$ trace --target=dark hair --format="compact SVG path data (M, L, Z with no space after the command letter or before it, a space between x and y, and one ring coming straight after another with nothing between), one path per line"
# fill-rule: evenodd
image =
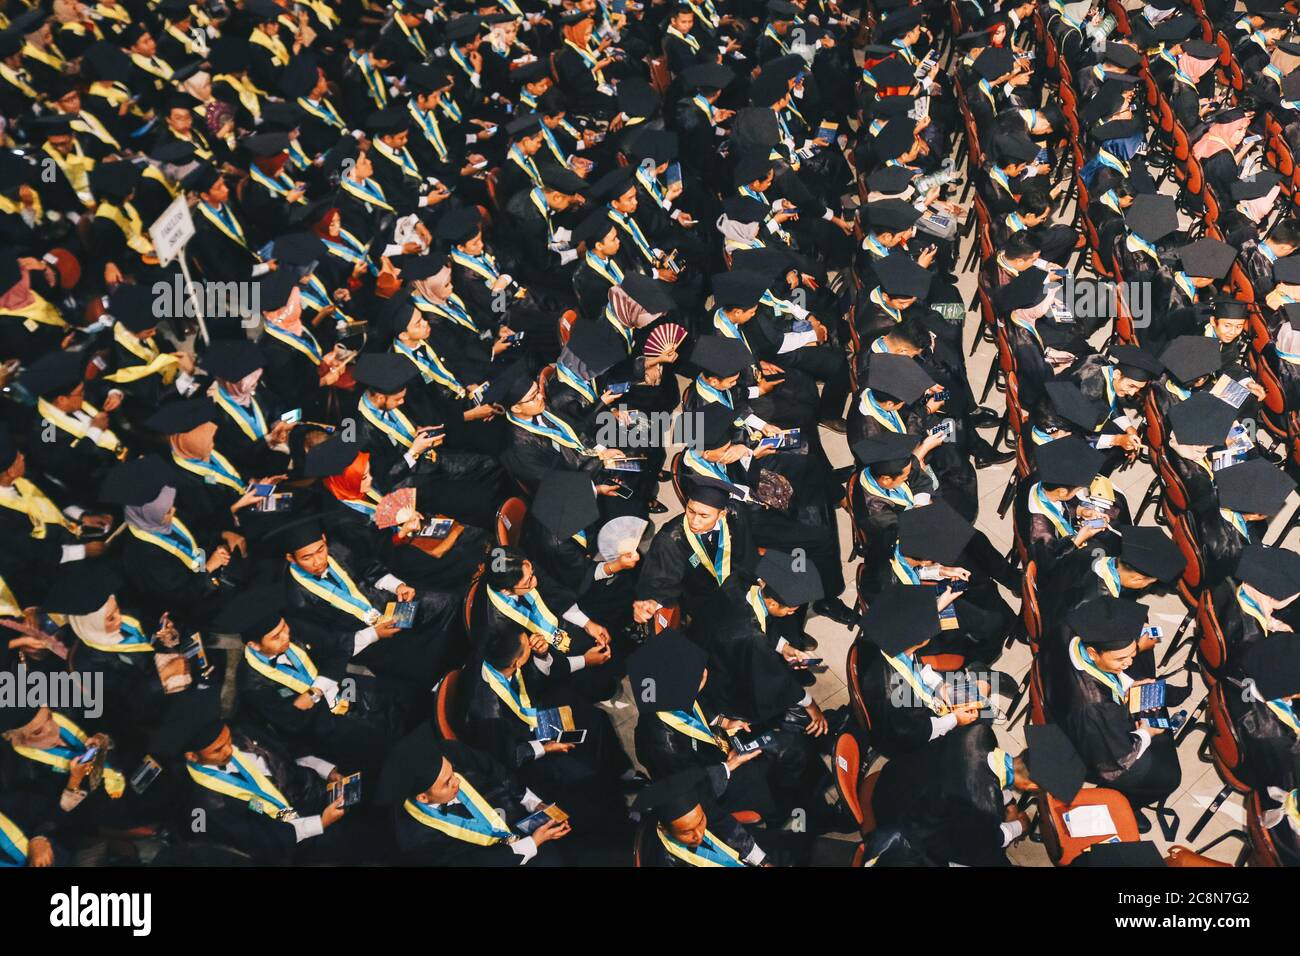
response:
M493 549L489 555L484 578L486 585L496 590L501 590L516 587L523 575L523 562L527 559L525 553L513 548L504 547Z
M891 338L918 349L926 349L930 344L930 333L927 327L916 317L906 319L895 326L886 333Z
M1275 242L1287 244L1293 246L1300 246L1300 223L1289 219L1278 222L1267 237Z
M1051 207L1051 201L1046 191L1035 188L1024 190L1021 196L1019 211L1023 214L1029 214L1037 216L1047 213Z
M1032 255L1036 256L1041 250L1041 244L1026 230L1011 234L1004 244L1002 251L1007 258L1023 258Z
M873 462L866 467L874 478L898 478L908 466L912 459L908 457Z
M491 666L499 670L510 666L520 654L520 639L524 636L517 626L512 625L497 630L489 635L485 643L483 652L484 660Z

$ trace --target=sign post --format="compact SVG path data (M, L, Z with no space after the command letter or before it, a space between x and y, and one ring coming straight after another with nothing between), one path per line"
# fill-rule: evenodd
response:
M187 260L182 254L185 246L195 233L195 229L190 209L183 195L174 200L150 227L148 231L160 264L165 266L178 258L188 295L198 323L199 330L205 345L210 343L200 300L190 274Z

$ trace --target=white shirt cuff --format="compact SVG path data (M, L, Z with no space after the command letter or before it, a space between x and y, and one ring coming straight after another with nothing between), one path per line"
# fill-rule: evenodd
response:
M568 660L571 672L575 672L581 670L585 667L585 657L578 655L580 656L568 656L567 659Z
M1003 846L1005 847L1009 845L1023 833L1023 824L1018 820L1000 823L1003 834Z
M751 866L761 866L766 858L765 852L756 844L750 852L743 860Z
M335 765L321 758L309 755L297 759L295 762L298 766L313 770L323 780L327 780L330 774L336 769Z
M398 588L402 587L404 583L394 575L390 573L385 575L378 580L375 585L377 588L395 594Z
M379 640L377 632L374 627L370 627L357 631L354 636L354 644L353 657L364 651L365 649Z
M951 713L941 716L934 716L930 717L931 725L931 733L930 740L936 739L944 735L949 732L957 726L957 719L956 715Z
M524 793L520 801L523 807L530 812L534 812L543 805L543 800L529 789L525 789Z
M1150 732L1145 728L1138 728L1131 733L1138 738L1138 751L1135 759L1140 759L1150 745L1152 740Z
M575 603L566 610L563 615L563 619L573 624L578 627L584 628L590 621L589 617Z
M529 742L529 744L533 751L534 758L537 759L541 758L545 752L543 741L534 740Z
M538 850L537 846L533 838L530 836L509 844L512 851L522 857L521 865L525 865L537 854Z
M84 559L86 555L86 549L85 545L77 544L71 545L63 545L60 563L65 563Z
M306 839L323 835L323 825L320 815L307 816L288 821L295 830L296 842L301 842Z

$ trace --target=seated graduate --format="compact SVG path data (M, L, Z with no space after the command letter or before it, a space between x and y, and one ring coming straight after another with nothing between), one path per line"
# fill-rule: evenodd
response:
M717 806L711 785L712 780L703 768L696 767L652 783L640 791L632 808L655 825L643 838L641 865L657 867L734 867L775 865L747 828Z
M1278 787L1270 787L1260 801L1265 808L1261 821L1262 825L1268 832L1282 864L1288 867L1300 866L1300 789L1285 790Z
M522 785L502 765L488 755L456 741L438 740L431 724L425 721L400 740L390 751L379 779L378 802L390 808L392 830L401 866L475 866L498 867L560 864L558 848L552 842L569 835L572 828L567 818L549 820L525 835L510 827L548 804Z
M260 865L359 861L369 842L351 824L341 794L331 802L327 785L343 778L336 766L313 755L295 758L267 734L255 738L232 728L221 718L219 695L210 692L180 695L150 749L161 758L182 763L191 783L187 796L178 800L174 810L183 807L185 830L190 831L190 810L202 810L204 827L196 832L202 842L210 841L241 852Z
M1295 622L1293 604L1300 595L1300 555L1289 549L1259 545L1249 545L1243 549L1232 576L1211 589L1213 608L1226 645L1229 664L1238 663L1249 646L1275 634L1293 631Z
M693 767L704 769L720 809L725 812L752 811L778 825L786 815L779 812L771 787L776 782L775 761L769 756L756 763L755 759L765 755L762 746L745 752L736 747L732 736L752 728L743 718L726 716L716 706L708 689L709 675L706 652L675 629L668 629L653 636L629 658L629 676L639 716L635 730L636 757L655 780L664 780ZM709 712L700 701L702 696L710 702Z
M1015 515L1017 532L1038 565L1040 582L1052 581L1062 559L1086 547L1096 539L1089 549L1100 547L1110 553L1118 543L1110 527L1112 522L1119 524L1127 508L1121 508L1112 489L1109 506L1102 510L1102 495L1093 493L1107 491L1096 480L1105 456L1080 438L1066 437L1037 446L1037 481L1023 481L1024 492L1019 493Z
M1021 795L1045 789L1066 805L1074 799L1085 779L1086 769L1068 736L1055 724L1026 726L1027 748L1016 756L999 747L991 726L979 724L959 729L932 745L887 761L872 796L872 809L879 826L898 828L920 836L919 848L933 860L968 866L1007 866L1006 849L1028 834L1029 819L1017 803Z
M69 865L71 861L57 839L54 816L50 807L33 794L16 791L0 793L0 867L23 867L40 868Z
M740 604L758 555L745 516L730 503L731 484L709 477L693 477L687 487L686 511L681 521L671 521L658 529L642 567L633 614L640 624L650 620L658 608L681 605L683 613L690 615L696 627L707 627L725 613L726 608Z
M859 652L858 675L861 693L870 724L873 746L890 759L914 751L960 727L979 721L984 704L974 700L954 705L948 704L949 682L929 665L922 662L917 654L940 632L939 613L936 600L930 589L891 585L873 599L863 619L862 634L858 641Z
M523 632L539 638L559 653L559 673L570 679L572 688L584 699L591 701L607 700L617 693L622 674L622 648L615 662L611 634L607 628L587 615L574 594L539 572L533 562L517 549L500 547L493 549L482 578L481 595L471 610L473 632L471 636L477 647L482 648L485 641L502 632L517 634ZM573 632L561 625L561 621L573 626ZM564 608L557 617L555 608Z
M270 585L245 591L214 618L213 631L238 634L245 643L236 675L240 716L274 731L294 752L306 751L367 773L377 772L386 749L400 736L401 718L398 695L379 678L329 669L323 673L311 656L311 643L297 639L283 615L284 593L281 587Z
M1068 618L1074 635L1065 648L1043 647L1048 717L1061 725L1088 766L1088 780L1121 791L1130 801L1142 833L1151 827L1140 808L1163 801L1178 789L1182 773L1170 733L1161 728L1153 727L1130 711L1129 696L1133 686L1151 683L1151 679L1135 681L1125 673L1137 655L1137 641L1146 622L1147 609L1134 601L1104 596L1079 606Z
M463 720L466 740L518 773L524 782L556 797L584 833L614 833L627 822L619 784L632 784L636 778L606 712L585 704L565 681L566 674L586 664L585 658L568 658L554 653L545 638L514 626L503 626L488 636L478 655L462 672ZM596 645L585 655L594 660L608 657L608 645ZM578 742L558 740L562 731L578 731L585 738Z
M932 642L931 653L958 653L976 669L993 664L1002 653L1002 644L1013 619L1011 610L999 593L995 582L975 566L969 545L975 538L975 529L944 501L936 501L926 505L906 510L897 519L898 539L887 566L874 570L882 588L887 582L920 587L935 596L940 610L940 627L947 635Z
M1293 633L1283 633L1249 644L1240 656L1239 670L1241 674L1239 694L1235 687L1225 695L1234 730L1241 747L1240 778L1260 791L1275 786L1289 791L1300 784L1300 724L1295 709L1300 690L1300 637Z
M1262 542L1270 520L1281 511L1296 483L1283 469L1261 458L1254 458L1225 467L1214 473L1214 484L1217 491L1217 509L1212 505L1205 511L1190 513L1196 516L1198 539L1202 550L1203 580L1212 587L1230 574L1244 548L1249 544Z
M104 696L101 719L88 722L92 729L110 732L120 749L132 751L137 743L142 751L146 740L139 738L155 729L163 714L167 695L184 690L194 682L189 663L178 651L179 637L175 626L165 614L152 631L119 605L117 596L125 583L109 561L97 560L71 563L55 578L40 607L47 613L64 615L77 643L70 667L84 681L98 681Z
M272 536L286 563L286 617L293 626L309 629L318 636L322 663L329 659L331 668L354 658L376 674L411 683L421 690L429 689L465 647L459 624L460 596L434 591L418 592L378 564L356 565L345 550L331 544L316 517L292 518ZM405 629L393 618L385 616L388 602L415 602L415 617Z

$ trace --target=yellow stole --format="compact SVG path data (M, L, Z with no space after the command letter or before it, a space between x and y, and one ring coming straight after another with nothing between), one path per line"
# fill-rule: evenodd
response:
M145 233L142 218L130 202L124 202L120 208L107 202L101 201L96 210L96 218L102 218L116 225L123 233L128 246L140 256L152 256L156 253L153 244Z
M72 416L60 410L47 400L43 398L37 401L37 410L42 419L52 424L58 429L72 435L75 443L87 437L89 426L82 423ZM98 447L120 458L125 458L125 450L115 433L110 429L103 429L94 443ZM87 402L82 402L81 410L92 417L99 414L99 410Z
M179 373L178 360L173 354L160 352L152 338L142 339L131 332L119 321L113 327L114 341L130 354L140 359L144 364L119 368L112 373L104 376L106 380L121 384L130 383L154 374L159 374L165 385L171 385Z
M65 157L47 141L41 149L63 172L74 191L82 202L90 206L94 201L94 195L90 188L89 173L96 165L94 159L84 154L80 145L74 138L71 153Z
M26 758L51 767L58 772L69 773L73 759L43 750L13 744L13 750ZM57 748L72 751L71 747L67 746L70 737L80 743L84 753L87 736L84 731L68 718L57 712L53 712L52 717L60 729L62 739ZM111 797L118 797L125 791L125 779L120 772L105 765L103 772L104 788Z
M42 541L47 535L47 525L52 524L57 525L74 534L77 528L63 513L36 485L26 478L17 478L11 487L18 493L16 498L8 495L0 496L0 506L19 512L27 516L32 524L31 538Z
M33 291L33 301L27 305L16 309L6 309L0 312L0 316L10 316L22 319L24 327L30 332L35 332L40 324L62 329L67 327L67 323L56 306Z

